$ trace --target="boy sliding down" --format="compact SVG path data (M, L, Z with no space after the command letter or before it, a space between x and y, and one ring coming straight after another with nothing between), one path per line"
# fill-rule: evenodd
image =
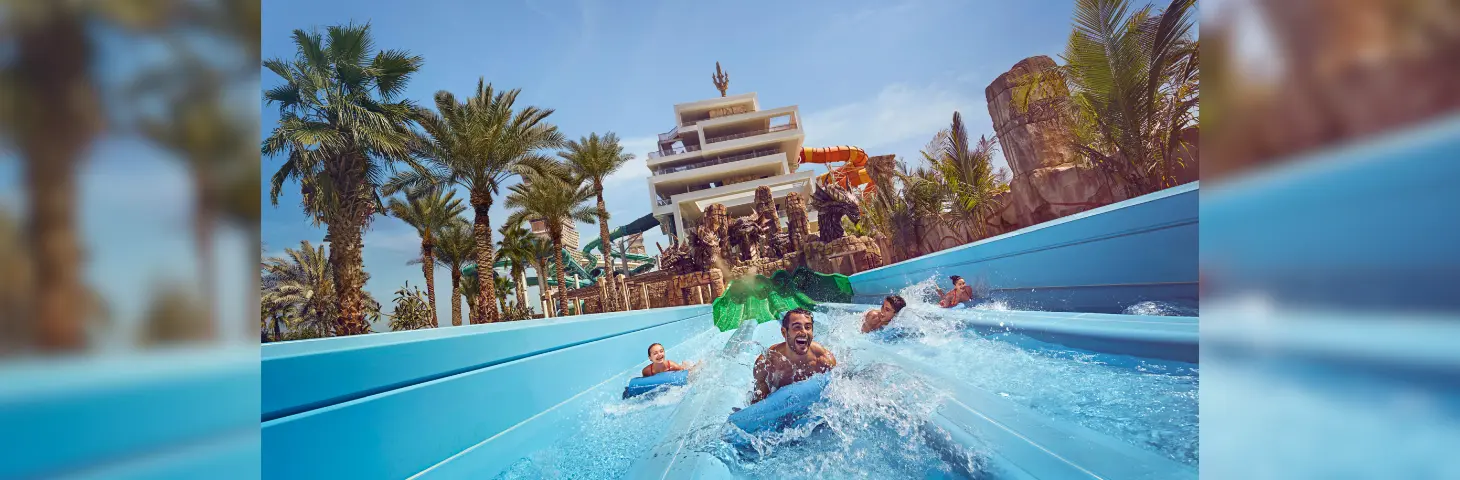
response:
M900 295L893 295L885 298L880 309L867 311L864 315L863 322L861 329L861 333L868 333L876 331L886 327L897 313L907 305L905 301Z

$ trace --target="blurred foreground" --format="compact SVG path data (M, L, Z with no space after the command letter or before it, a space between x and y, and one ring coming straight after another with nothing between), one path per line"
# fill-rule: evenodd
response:
M1202 25L1208 76L1203 121L1215 142L1204 143L1202 210L1202 308L1201 473L1203 478L1458 478L1460 468L1447 457L1449 446L1460 443L1460 348L1460 230L1457 225L1460 125L1460 2L1441 0L1340 1L1314 0L1232 0L1206 3Z
M0 478L104 477L258 478L258 356L250 320L256 313L259 199L258 114L259 2L250 0L0 0L0 452Z

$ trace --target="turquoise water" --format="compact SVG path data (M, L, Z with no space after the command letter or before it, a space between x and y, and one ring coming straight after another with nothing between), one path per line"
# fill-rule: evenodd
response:
M758 353L781 340L778 323L767 323L757 327L748 339L732 344L733 332L706 334L666 352L675 361L704 361L688 387L670 389L650 399L617 399L604 394L587 417L559 442L516 462L498 478L625 478L633 461L663 443L684 443L682 454L704 453L725 464L732 474L741 478L965 478L982 465L981 455L952 446L947 434L927 421L940 400L940 393L920 379L892 365L862 362L852 344L818 332L817 339L837 356L840 365L824 393L824 400L809 413L818 420L802 428L769 433L752 438L752 448L742 452L722 441L731 407L745 407L752 384L752 365ZM710 396L710 407L688 418L686 427L668 432L679 405L691 394Z
M948 393L903 367L875 360L868 350L875 342L906 358L938 368L970 386L993 393L1055 419L1072 422L1195 467L1197 463L1197 365L1077 351L1010 334L981 334L960 324L957 318L913 298L929 285L918 284L903 293L913 302L896 320L924 335L890 342L875 341L858 332L864 305L824 305L816 314L816 341L830 349L840 361L820 403L813 407L811 425L755 437L750 450L740 452L722 440L731 408L745 406L752 383L751 367L757 355L781 339L778 323L765 323L737 338L736 332L707 332L667 351L671 360L703 362L688 387L671 388L652 398L619 399L619 391L599 393L586 417L565 423L567 430L555 444L517 461L497 478L627 478L636 462L652 456L654 448L679 445L677 457L708 456L738 478L967 478L987 469L988 453L958 444L929 420ZM1002 305L980 306L997 311Z
M885 343L892 351L928 365L934 365L969 385L988 391L1056 419L1072 422L1194 467L1199 463L1199 369L1197 364L1091 352L1045 343L1018 334L975 331L962 324L957 315L996 315L1008 308L998 303L984 304L954 316L921 300L932 283L924 282L899 292L910 302L893 323L917 331L919 335ZM866 305L826 305L830 324L857 325ZM1141 307L1149 312L1171 308L1148 301Z

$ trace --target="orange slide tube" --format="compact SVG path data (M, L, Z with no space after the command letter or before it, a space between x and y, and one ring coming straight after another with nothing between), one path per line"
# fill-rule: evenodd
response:
M819 164L846 163L816 178L820 182L828 182L834 180L841 186L850 190L858 186L870 184L871 180L866 168L868 156L861 148L847 146L819 148L804 148L801 154L801 162Z

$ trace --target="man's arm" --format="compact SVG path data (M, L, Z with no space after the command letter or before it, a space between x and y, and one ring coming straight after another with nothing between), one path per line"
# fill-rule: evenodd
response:
M757 358L753 370L755 380L754 389L752 393L751 404L761 401L771 392L767 382L768 368L764 354Z

